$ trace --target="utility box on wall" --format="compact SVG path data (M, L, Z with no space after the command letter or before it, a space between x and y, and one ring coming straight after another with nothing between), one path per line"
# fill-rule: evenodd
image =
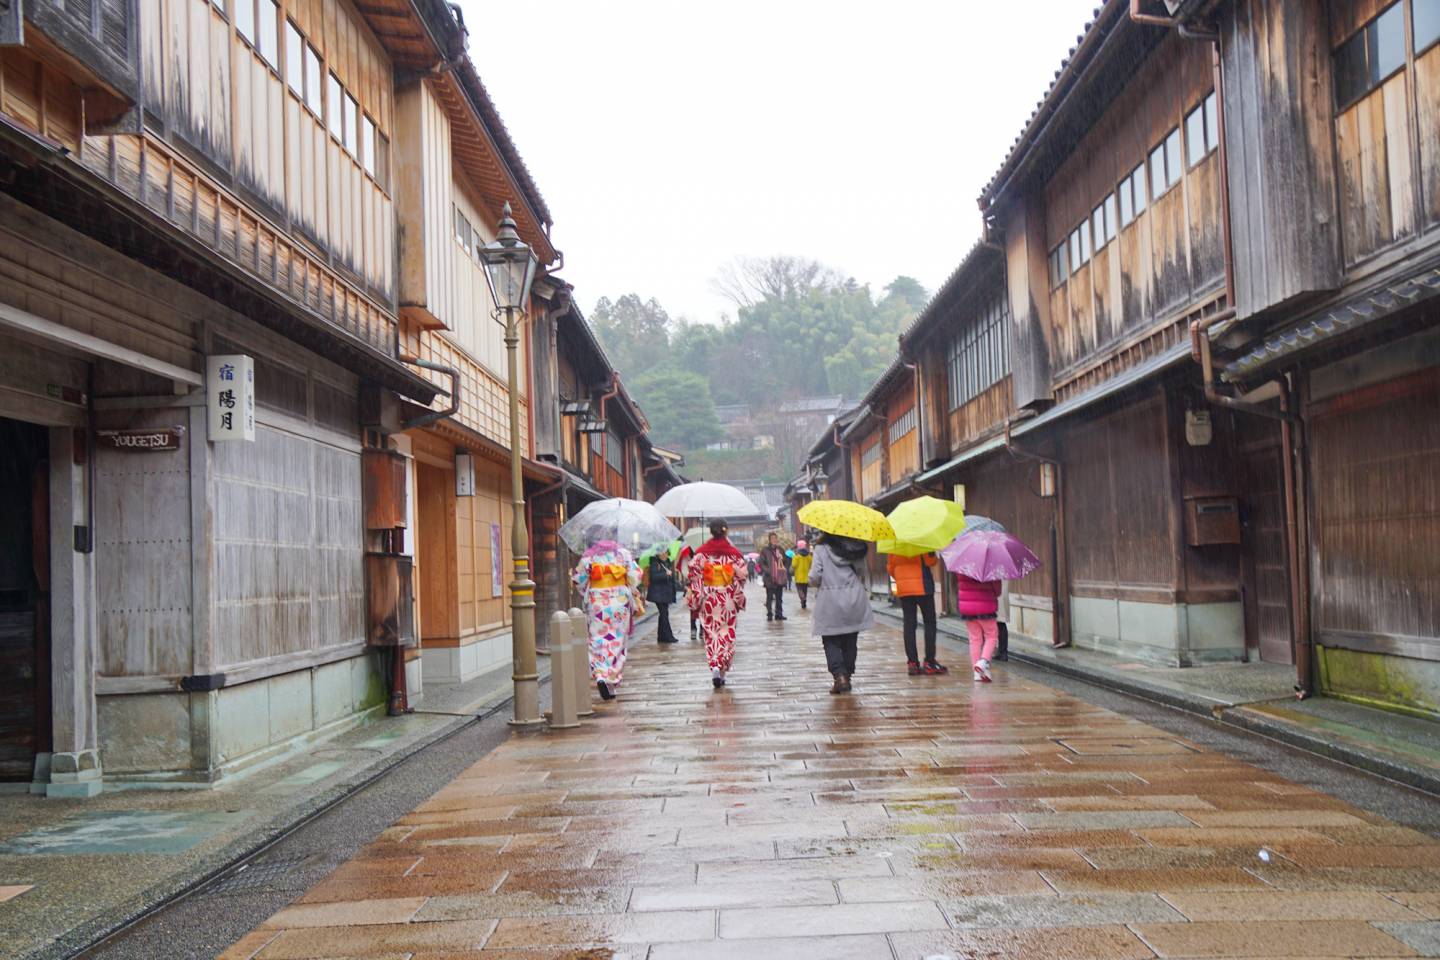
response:
M1191 496L1184 499L1185 513L1186 543L1190 546L1237 544L1241 543L1241 530L1238 498L1233 496Z
M366 592L368 612L367 621L367 642L373 646L412 646L415 640L413 605L413 562L406 555L369 553L365 557Z
M407 525L408 508L405 457L396 451L371 448L362 451L362 466L365 527L370 530L389 530Z

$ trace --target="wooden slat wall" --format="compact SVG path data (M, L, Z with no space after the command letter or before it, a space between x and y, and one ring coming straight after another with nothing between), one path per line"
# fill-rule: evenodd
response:
M1158 394L1069 429L1063 437L1066 492L1066 518L1072 592L1081 596L1171 599L1177 586L1177 552L1171 518L1175 510L1163 395Z
M1401 72L1335 118L1335 131L1340 184L1342 236L1347 267L1415 232L1413 180L1409 143L1408 72Z
M1147 209L1065 283L1049 292L1051 364L1057 387L1079 372L1098 354L1210 296L1223 280L1217 157L1213 152ZM1171 38L1155 51L1043 189L1046 252L1061 243L1132 170L1148 160L1149 151L1213 88L1208 47ZM1039 289L1047 289L1043 259L1011 253L1011 267L1020 261L1039 271ZM1012 246L1025 247L1023 234L1010 241Z
M464 425L503 445L509 444L509 395L506 382L478 364L447 337L436 331L423 331L406 323L402 329L401 346L402 352L458 369L461 373L461 408L455 417ZM520 404L521 443L524 449L529 450L528 396L522 393ZM448 390L449 377L434 371L420 370L421 375ZM518 360L523 376L528 360L522 339Z
M1412 638L1433 644L1440 659L1440 553L1433 549L1440 531L1440 407L1440 372L1432 368L1423 374L1340 398L1312 411L1309 417L1313 463L1314 627L1318 633L1339 632L1371 637Z
M1415 61L1415 79L1418 115L1416 129L1418 137L1421 168L1419 182L1422 198L1423 222L1426 229L1440 223L1440 44Z
M254 443L216 443L213 453L215 481L215 561L214 578L216 660L223 667L286 654L316 651L365 641L362 511L359 452L258 423Z
M1032 595L1049 597L1052 591L1052 568L1050 555L1051 529L1055 501L1034 496L1031 491L1037 488L1036 464L1014 460L1003 453L985 459L972 467L957 480L966 485L966 512L996 520L1030 546L1042 560L1042 567L1028 576L1011 584L1012 591Z
M108 677L192 674L192 554L191 550L189 448L195 437L187 434L179 451L146 455L100 447L96 449L97 486L95 503L97 674ZM110 411L102 414L101 428L169 427L185 414L180 410Z
M344 269L387 303L395 298L393 209L388 196L300 102L284 82L286 32L280 29L279 65L272 69L241 37L209 0L167 0L141 17L141 71L149 109L157 113L164 136L176 138L197 149L268 207L264 214L279 220L281 229L318 245L326 254L326 266ZM281 7L323 57L323 74L333 71L385 137L393 141L393 71L379 43L342 0L290 0Z
M1333 124L1334 101L1328 25L1313 0L1235 0L1231 16L1221 18L1226 137L1236 308L1242 318L1301 295L1338 286L1341 274ZM1347 2L1340 5L1349 10L1368 5Z
M960 450L977 437L1002 425L1005 419L1014 413L1011 388L1012 378L1007 376L990 387L972 400L949 413L950 435L954 438L956 451Z
M875 449L882 442L881 431L877 429L859 439L855 443L858 486L856 499L862 502L876 495L884 488L883 457L878 457L867 466L863 465L865 455Z
M453 286L446 311L440 318L451 333L452 338L497 378L506 377L506 358L502 324L492 317L493 308L482 266L477 256L467 256L463 248L451 238L451 242L438 252L442 255L449 254L455 263L452 270ZM475 244L493 241L498 216L487 209L472 189L458 175L451 190L455 205L471 224L475 232Z
M23 48L0 47L0 112L27 128L59 142L74 152L78 152L82 138L81 91L69 78L47 66Z

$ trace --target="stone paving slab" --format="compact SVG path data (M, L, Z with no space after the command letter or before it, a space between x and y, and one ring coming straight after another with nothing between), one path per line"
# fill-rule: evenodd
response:
M519 733L399 821L347 863L224 954L226 960L406 957L410 960L683 958L944 960L978 957L1150 960L1159 957L1401 957L1440 954L1440 842L1282 777L997 668L994 684L973 684L963 663L945 677L908 677L895 631L883 625L863 638L854 693L834 697L805 614L768 625L752 609L742 617L738 656L728 686L713 690L699 644L635 642L620 697L575 731Z
M95 799L63 800L20 794L0 794L0 960L22 957L62 957L265 845L283 832L420 749L473 720L475 712L503 702L510 688L508 671L489 673L469 684L433 688L419 704L419 710L452 710L459 714L418 712L398 719L379 716L310 749L202 789L116 789L112 783ZM511 816L516 804L510 801L502 812Z

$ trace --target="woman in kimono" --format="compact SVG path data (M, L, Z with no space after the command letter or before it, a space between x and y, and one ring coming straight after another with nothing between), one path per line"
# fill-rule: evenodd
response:
M614 689L621 681L626 654L626 646L633 626L633 615L642 608L638 590L642 576L641 569L628 550L613 541L599 541L584 552L571 578L584 595L588 617L589 659L592 678L603 701L615 699Z
M743 590L748 568L745 558L727 539L728 524L717 520L710 524L711 539L696 550L689 567L689 588L688 598L691 610L698 615L714 688L723 688L733 659L736 621L739 611L744 609L746 600Z

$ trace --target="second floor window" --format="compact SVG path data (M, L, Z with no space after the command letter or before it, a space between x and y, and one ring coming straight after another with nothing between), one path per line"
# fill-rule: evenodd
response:
M917 425L917 410L913 406L889 423L888 441L893 444L913 431Z
M1181 154L1181 135L1178 127L1169 132L1163 141L1152 150L1149 158L1151 187L1151 196L1157 199L1181 180L1183 169Z
M861 463L862 469L868 468L873 465L879 462L882 450L882 445L878 440L862 451L861 458Z
M1144 210L1148 202L1145 172L1145 165L1142 163L1127 177L1121 183L1117 191L1119 199L1119 227L1124 228L1136 219Z
M1076 272L1089 261L1091 254L1090 224L1088 218L1070 233L1069 244L1069 259L1072 273Z
M625 441L612 429L607 429L605 448L605 461L610 468L622 474L625 472Z
M1010 373L1010 318L1006 299L1003 293L994 297L980 314L951 340L947 352L950 409L956 409L974 399Z
M1334 83L1337 109L1343 110L1376 88L1405 65L1404 4L1396 2L1370 21L1334 51ZM1417 17L1417 28L1422 21Z
M1091 222L1094 238L1095 249L1098 251L1108 244L1115 237L1117 229L1115 202L1115 197L1112 193L1098 206L1092 211Z
M1068 279L1069 271L1068 243L1062 242L1049 253L1049 276L1051 289L1058 287Z
M1213 91L1186 116L1185 123L1188 165L1192 167L1204 160L1218 145L1219 135L1216 108L1216 96Z

